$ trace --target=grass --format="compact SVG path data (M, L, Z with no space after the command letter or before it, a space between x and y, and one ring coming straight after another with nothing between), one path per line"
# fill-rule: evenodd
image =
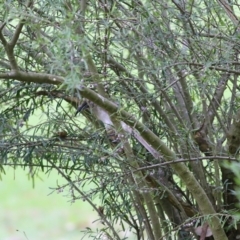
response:
M93 223L94 219L98 219L97 215L88 204L80 200L73 203L70 202L66 192L60 193L52 192L52 188L56 187L58 183L64 183L63 179L54 172L49 175L42 173L35 180L35 188L28 176L28 172L21 169L5 168L6 174L7 175L1 174L0 189L1 196L0 205L1 210L0 219L1 226L0 229L0 240L30 240L55 239L59 240L66 239L71 240L80 239L84 234L80 232L87 227L93 228L100 227L100 223Z

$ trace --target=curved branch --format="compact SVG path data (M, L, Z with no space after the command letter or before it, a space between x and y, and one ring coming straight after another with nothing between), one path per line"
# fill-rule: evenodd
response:
M38 96L47 96L57 98L63 99L74 107L77 108L79 104L79 99L75 97L69 96L59 91L50 91L50 92L43 90L39 90L41 91L37 91L36 94Z
M21 31L23 27L23 23L20 22L16 28L16 30L11 41L8 43L2 33L1 31L0 34L0 39L3 45L7 55L12 69L14 70L18 70L18 65L16 61L16 59L14 55L14 51L13 51L15 44L16 46L17 41L19 38Z
M220 105L222 97L227 85L228 79L230 75L230 74L226 73L228 74L222 74L222 76L219 81L215 89L215 91L212 100L210 102L207 112L208 113L207 115L209 118L209 123L211 123L212 124L217 111Z
M224 0L217 0L224 10L235 26L238 27L238 31L240 30L239 25L240 20L238 18L236 15L228 2Z
M41 84L43 83L47 83L55 85L58 85L64 82L64 78L61 77L56 75L48 74L44 73L40 73L28 72L28 73L20 71L11 71L9 72L0 74L0 79L11 79L18 80L22 82L26 82L28 83L32 82Z
M177 156L167 147L165 143L161 140L149 129L141 123L135 119L132 115L121 109L118 106L91 90L82 86L79 90L82 96L88 99L93 102L113 116L121 119L127 124L132 127L137 129L142 137L156 150L160 152L164 156L167 161L177 160ZM207 215L211 215L211 228L215 239L227 240L226 234L222 228L220 221L218 217L214 215L216 213L212 205L203 189L196 179L186 166L182 163L177 163L172 165L172 167L176 172L180 178L186 185L186 186L193 195L197 202L202 213Z
M9 48L10 46L12 50L15 46L18 40L24 24L21 22L24 20L21 20L21 21L16 28L16 30L11 41L9 43Z

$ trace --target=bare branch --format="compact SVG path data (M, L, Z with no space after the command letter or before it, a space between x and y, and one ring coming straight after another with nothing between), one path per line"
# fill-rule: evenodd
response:
M17 69L18 71L18 66L15 58L13 50L14 46L16 43L20 33L23 26L21 23L20 23L17 29L13 38L13 41L9 44L6 40L2 33L2 31L0 31L0 39L4 47L10 63L12 69L16 71Z
M30 82L39 83L47 83L55 85L60 85L58 84L64 83L64 78L55 75L47 74L42 74L36 73L30 72L32 73L26 73L21 71L19 72L12 71L10 72L0 74L0 79L12 79L30 83Z
M230 6L229 2L228 2L225 0L217 0L220 4L228 16L236 27L238 27L238 31L240 30L239 25L239 20L233 11L233 10Z
M7 43L6 39L5 38L2 33L2 29L0 32L0 39L4 47L6 47Z
M38 96L47 96L51 97L64 99L66 101L76 108L79 106L79 100L78 98L66 95L66 94L59 91L49 91L51 92L43 91L37 91L36 94Z
M16 28L16 29L11 41L9 43L9 48L14 49L15 46L18 40L21 33L22 29L24 25L23 20L21 20L17 27Z
M212 100L210 101L207 113L208 113L207 115L209 123L211 123L211 125L214 119L215 115L220 105L223 94L226 88L227 84L230 74L222 74L222 75L215 89L215 91Z

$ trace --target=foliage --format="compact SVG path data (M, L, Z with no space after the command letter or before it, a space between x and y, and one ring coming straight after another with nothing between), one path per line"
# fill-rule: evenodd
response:
M220 0L216 1L145 1L135 0L117 1L103 0L93 1L57 0L27 1L21 0L0 2L1 9L0 36L1 44L0 57L1 133L0 149L2 170L8 165L27 167L33 175L37 170L47 172L55 169L68 181L67 185L57 187L57 191L68 189L73 201L81 199L86 201L98 212L100 220L104 223L101 234L107 239L123 239L122 232L129 228L139 239L235 239L240 235L240 227L232 214L240 208L235 205L238 201L234 193L235 185L233 171L221 163L236 161L240 138L238 134L239 71L239 4L235 1ZM87 191L85 186L90 184L91 189ZM102 203L96 205L96 199Z

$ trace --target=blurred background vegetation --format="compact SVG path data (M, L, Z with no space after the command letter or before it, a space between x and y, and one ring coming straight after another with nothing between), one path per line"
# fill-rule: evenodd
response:
M5 240L31 240L54 239L63 240L68 239L72 240L79 239L84 236L83 231L87 228L91 228L95 229L101 225L100 221L94 222L98 217L89 204L83 201L78 201L72 202L72 199L67 196L67 192L55 192L51 189L64 182L64 180L60 177L56 171L46 174L42 172L38 172L33 179L29 176L28 170L24 170L19 168L15 169L9 167L5 168L6 174L1 173L0 190L1 194L1 198L0 202L1 206L0 223L1 227L0 234L0 239Z

